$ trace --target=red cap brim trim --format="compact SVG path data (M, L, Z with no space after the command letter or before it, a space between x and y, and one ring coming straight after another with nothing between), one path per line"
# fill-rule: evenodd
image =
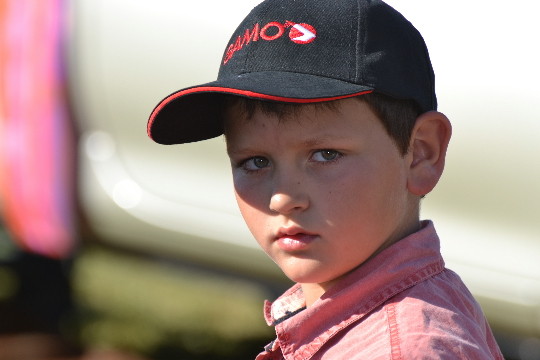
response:
M332 97L314 98L293 98L270 95L258 93L252 91L235 89L234 88L218 87L213 87L200 87L192 88L177 92L170 95L166 98L155 108L150 117L147 128L147 132L150 138L152 138L150 130L157 115L162 109L172 101L177 98L191 94L198 93L209 93L207 92L229 94L265 100L293 103L302 103L306 104L338 100L358 96L367 94L372 92L372 90L363 91L356 93Z

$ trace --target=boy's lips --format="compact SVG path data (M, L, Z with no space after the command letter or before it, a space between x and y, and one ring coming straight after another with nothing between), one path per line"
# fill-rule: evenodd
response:
M299 251L307 249L311 243L315 240L318 235L311 233L299 228L283 228L282 227L275 238L276 243L280 249L288 252Z

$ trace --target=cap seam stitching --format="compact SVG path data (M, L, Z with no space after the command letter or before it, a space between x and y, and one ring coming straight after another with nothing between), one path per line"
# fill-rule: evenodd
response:
M355 74L354 79L357 84L360 83L360 77L361 79L360 70L360 63L359 54L361 54L360 47L361 47L360 32L360 23L361 25L360 16L361 16L359 0L357 0L356 4L357 6L357 10L356 8L357 14L356 34L355 55Z

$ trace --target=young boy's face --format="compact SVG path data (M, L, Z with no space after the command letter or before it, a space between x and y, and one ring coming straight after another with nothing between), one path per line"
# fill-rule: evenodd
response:
M356 99L347 99L339 102L337 109L307 106L284 120L257 110L250 119L234 105L227 114L226 127L227 148L231 161L235 191L240 210L250 230L262 248L280 267L289 278L298 283L317 284L326 289L342 276L357 267L378 251L418 229L418 198L407 191L407 180L411 159L408 155L402 156L376 116L366 104Z

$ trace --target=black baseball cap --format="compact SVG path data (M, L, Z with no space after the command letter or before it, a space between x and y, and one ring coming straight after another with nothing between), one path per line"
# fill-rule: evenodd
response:
M149 118L147 129L149 137L160 144L175 144L193 142L217 137L223 133L222 102L225 94L263 100L293 103L310 103L336 100L374 92L400 99L414 100L423 111L436 110L437 104L434 86L434 74L425 43L421 35L408 20L387 4L379 0L266 0L253 9L233 34L224 52L217 80L177 91L163 99L154 109Z

